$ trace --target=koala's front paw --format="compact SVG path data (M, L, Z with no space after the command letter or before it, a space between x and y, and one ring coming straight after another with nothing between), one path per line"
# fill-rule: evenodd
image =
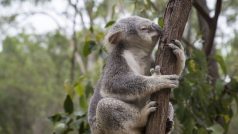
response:
M179 76L177 75L161 75L157 77L158 82L158 86L160 89L165 88L174 88L178 87L179 83Z
M172 40L172 41L168 46L172 49L174 54L175 54L178 59L185 60L182 58L185 58L184 53L184 49L182 43L178 40Z
M161 69L159 65L156 65L155 68L156 69L152 68L151 67L150 72L152 76L161 75L160 69Z
M172 42L168 45L173 51L173 52L175 55L177 59L177 63L176 74L181 75L182 72L185 66L185 60L186 60L185 56L184 49L180 41L176 40L172 40Z

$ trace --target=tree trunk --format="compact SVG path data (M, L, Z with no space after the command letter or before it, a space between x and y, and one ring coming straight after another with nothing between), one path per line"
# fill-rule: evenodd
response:
M185 25L187 21L191 7L191 0L170 0L167 6L164 16L164 33L162 38L161 39L159 47L159 51L156 62L157 66L159 64L161 68L161 73L166 75L171 74L175 74L176 66L176 58L174 54L172 52L168 45L171 41L171 40L176 39L181 40ZM152 95L150 99L155 100L158 102L158 110L154 113L151 114L146 128L146 134L165 134L166 125L166 121L168 116L168 105L169 101L170 91L169 89L164 89Z

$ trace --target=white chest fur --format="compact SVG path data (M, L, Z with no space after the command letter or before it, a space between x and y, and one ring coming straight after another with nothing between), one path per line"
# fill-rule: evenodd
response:
M145 66L143 65L138 64L141 63L137 60L139 59L134 56L136 55L133 55L133 53L127 50L125 50L123 54L123 56L125 59L128 65L132 71L138 74L142 74L146 73L144 72Z

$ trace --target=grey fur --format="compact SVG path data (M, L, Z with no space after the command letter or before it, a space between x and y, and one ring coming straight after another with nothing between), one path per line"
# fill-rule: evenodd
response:
M90 125L92 134L142 134L150 113L156 111L156 102L149 100L151 94L163 88L174 88L178 86L178 82L179 76L175 75L160 75L159 68L155 68L154 74L150 76L150 68L153 61L151 58L151 53L154 47L162 33L158 26L151 21L147 19L136 16L132 16L118 21L111 29L106 36L106 40L110 48L110 52L102 75L94 91L94 94L91 99L90 103L88 120ZM176 53L181 55L183 50L179 47L175 48L173 44L171 47ZM179 70L176 72L181 72L183 68L180 67L185 65L179 65ZM185 64L181 62L180 64Z

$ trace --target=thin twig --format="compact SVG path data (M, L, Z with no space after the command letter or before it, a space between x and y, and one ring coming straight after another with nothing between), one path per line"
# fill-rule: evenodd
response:
M85 21L84 23L83 15L81 11L82 10L79 10L77 6L78 0L77 0L75 5L72 1L73 0L68 0L69 5L73 7L76 13L79 14L82 24L83 29L85 30L86 28Z

